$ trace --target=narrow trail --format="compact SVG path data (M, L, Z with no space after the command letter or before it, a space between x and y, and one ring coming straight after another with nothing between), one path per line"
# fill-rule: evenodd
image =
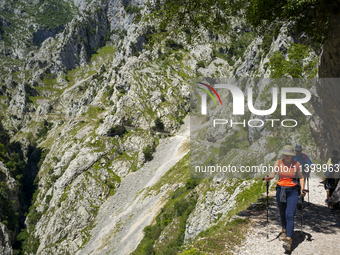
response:
M185 123L177 135L169 138L160 140L160 143L157 148L152 161L148 162L140 169L136 172L128 174L122 181L120 186L115 194L107 199L100 208L96 220L95 226L92 230L90 239L83 248L75 254L108 254L123 255L130 254L136 248L143 236L143 228L150 224L165 202L166 188L161 190L158 195L150 195L145 194L145 188L153 186L158 180L188 152L189 148L187 145L189 134L189 117L184 120Z
M314 175L310 179L309 187L310 191L309 198L310 204L307 203L308 199L306 194L303 212L303 227L301 236L301 211L297 209L295 213L295 220L293 237L293 242L291 254L299 254L303 255L318 254L326 254L330 252L332 254L338 254L340 250L340 211L335 211L335 215L331 214L329 209L325 203L326 193L321 179ZM268 240L266 237L266 210L257 215L249 216L253 223L251 228L246 237L245 241L236 250L233 254L259 254L263 255L280 254L288 254L282 246L283 243L278 239L281 229L278 207L275 199L271 201L269 208L269 226L268 228L269 236Z

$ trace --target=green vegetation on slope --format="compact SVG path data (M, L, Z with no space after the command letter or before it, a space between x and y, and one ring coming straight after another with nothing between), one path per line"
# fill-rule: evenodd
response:
M193 240L188 244L184 246L184 234L187 221L189 215L195 207L197 202L197 193L193 191L198 184L203 181L205 184L200 189L208 188L210 190L209 180L195 179L191 179L189 175L189 164L190 156L189 153L163 176L159 182L151 189L157 191L164 185L172 185L179 182L185 182L185 186L170 193L168 201L157 216L156 221L153 225L147 226L144 230L145 235L133 254L135 255L146 254L177 254L183 251L183 254L220 254L222 251L229 255L228 250L241 243L248 228L250 223L249 219L238 219L230 221L231 217L248 208L251 203L255 203L260 197L264 190L264 186L262 180L257 180L236 197L236 206L223 218L219 219L216 225L202 232ZM238 179L233 186L227 187L227 191L232 193L243 181ZM158 240L162 234L162 241ZM262 204L260 207L264 208Z
M44 26L48 29L56 28L60 25L64 25L71 21L73 17L72 9L69 3L65 1L61 0L44 0L38 2L40 3L30 8L26 8L24 9L28 14L32 16L36 19L38 23Z
M145 227L144 231L145 235L143 239L133 254L135 255L144 254L175 254L179 252L184 242L185 225L188 217L195 207L197 200L197 196L192 190L198 185L201 180L197 179L189 179L189 154L188 154L182 159L163 176L161 180L156 184L155 189L157 189L162 185L167 184L171 184L175 182L182 181L186 182L185 186L178 189L170 194L170 198L156 218L156 224L154 225ZM165 238L164 242L155 248L154 245L163 230L172 226L175 230L170 233L171 237L169 238Z
M250 225L250 220L247 218L237 218L230 221L231 217L247 209L251 203L255 203L260 197L264 187L262 180L257 180L256 182L239 194L236 198L236 203L234 208L230 211L226 217L221 219L217 224L200 233L186 248L185 252L181 253L181 255L190 254L189 252L197 252L192 254L234 254L230 251L237 245L241 244L242 240L244 240L245 236ZM265 208L263 203L260 207Z
M287 50L287 55L288 59L285 58L284 53L280 51L273 54L270 58L269 62L271 73L270 78L280 78L290 76L293 78L301 78L305 77L310 78L315 78L317 73L317 65L318 61L317 57L312 58L305 61L305 59L309 56L310 52L310 46L302 44L298 44L292 43Z
M0 170L0 220L7 228L11 234L16 231L18 227L19 219L19 214L13 210L12 206L16 201L12 200L16 194L16 190L14 188L13 190L7 185L6 180L7 178L5 173ZM0 159L4 164L9 171L10 176L14 178L18 185L23 177L24 171L24 164L21 160L18 154L15 152L12 144L9 144L9 137L5 132L0 134Z
M2 24L5 22L0 22L0 33L5 47L12 48L13 38L17 40L19 44L25 44L29 49L35 44L40 45L39 37L35 38L32 37L32 33L35 32L33 28L35 26L28 27L26 23L32 23L41 27L42 29L50 31L54 29L59 33L67 23L71 21L74 16L78 11L74 4L66 1L60 0L25 1L21 1L9 0L4 3L3 7L0 11L0 15L4 18L6 25ZM5 48L3 52L4 56L9 50ZM27 27L29 29L22 29Z
M184 242L184 237L186 222L188 217L192 211L195 207L197 201L195 195L191 196L189 194L192 190L198 183L197 179L189 179L184 187L180 188L171 194L171 197L167 204L163 207L160 214L156 218L156 224L152 226L145 227L144 231L145 235L143 239L133 254L175 254L180 251L182 246ZM154 249L155 242L159 237L162 231L171 224L176 224L176 231L170 233L174 237L161 249Z

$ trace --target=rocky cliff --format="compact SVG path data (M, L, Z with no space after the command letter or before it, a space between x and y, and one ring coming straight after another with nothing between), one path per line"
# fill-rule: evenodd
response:
M8 234L8 226L1 224L0 241L1 249L11 254L11 245L27 254L78 254L105 253L126 254L135 250L140 242L144 242L143 229L157 220L168 216L156 216L161 212L170 212L164 228L157 230L158 236L152 249L161 250L178 238L182 244L194 239L202 232L229 220L246 192L260 185L254 181L233 181L217 177L196 183L189 178L188 165L188 114L190 106L190 77L269 77L276 71L273 57L277 51L287 61L292 60L298 40L286 35L284 26L275 34L261 37L245 25L241 16L234 19L232 32L228 35L214 36L203 30L200 39L188 44L183 35L178 38L166 38L155 43L152 48L144 47L154 32L152 24L141 23L141 18L147 11L143 1L94 1L86 5L87 1L72 1L81 11L70 10L75 17L56 28L42 32L41 27L27 31L27 37L42 43L33 48L25 48L26 53L18 58L26 60L3 64L0 92L0 105L2 120L12 142L21 146L15 147L26 164L24 175L27 181L24 186L28 192L27 201L21 205L22 224L15 227L22 232L17 236ZM226 145L222 148L226 160L233 163L247 160L251 163L271 162L276 158L283 143L302 143L309 155L318 160L324 149L322 140L326 132L336 130L323 126L319 118L327 109L321 101L328 98L318 89L312 88L316 114L304 120L298 135L292 136L282 129L256 128L235 129L216 138L209 129L201 134ZM310 48L304 48L301 77L305 77L316 68L315 61L316 53ZM268 96L269 90L264 86L257 86L256 106L261 107L261 96ZM4 17L1 21L1 27L9 26L14 22ZM14 52L21 51L22 47L12 46L10 57L15 58ZM1 7L15 9L16 4L3 2ZM179 235L167 239L169 231L175 232ZM3 29L0 34L3 39L7 30ZM220 160L207 155L207 160ZM317 148L311 134L316 138Z
M322 125L320 127L323 131L318 133L317 141L320 141L319 145L322 149L322 157L324 160L330 156L333 149L339 149L340 138L337 130L340 123L339 112L338 99L340 95L340 91L335 78L340 78L339 63L339 53L337 50L339 46L340 40L339 25L340 17L339 13L333 13L330 18L330 30L328 38L325 41L320 59L318 73L319 78L323 78L316 84L317 91L320 97L313 102L317 113L323 121Z

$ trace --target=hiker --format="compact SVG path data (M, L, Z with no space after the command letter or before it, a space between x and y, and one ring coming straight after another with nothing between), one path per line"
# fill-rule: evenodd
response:
M326 174L325 172L326 177L324 186L327 191L327 200L326 198L327 203L335 190L337 186L339 179L338 180L339 174L339 159L336 157L332 157L331 159L331 163L328 168ZM331 204L330 202L329 206L331 210L331 214L334 214L334 204Z
M325 201L326 205L327 204L330 197L329 192L329 187L328 187L331 182L328 181L329 177L327 176L331 173L329 171L328 172L329 168L332 164L332 158L337 159L338 159L338 152L337 150L333 150L332 153L332 157L328 159L327 163L327 171L325 173L324 187L327 193L327 197Z
M294 161L298 161L300 164L302 168L303 174L306 181L306 178L309 178L310 174L310 168L305 165L309 164L307 165L310 166L312 165L312 161L310 159L306 154L302 153L302 146L298 144L295 147L295 151L296 153L294 157Z
M276 197L278 204L279 209L282 228L282 231L279 237L279 240L284 241L283 248L287 251L291 251L292 241L292 236L294 228L294 215L296 207L298 202L298 197L300 193L304 197L306 193L304 189L304 178L303 174L302 169L299 162L293 160L295 155L294 151L294 147L290 145L285 145L282 151L283 158L276 161L274 165L273 170L269 175L265 177L265 181L267 182L275 177L276 173L279 173L279 180L277 184L276 191L277 189Z
M331 165L331 158L334 157L338 158L338 154L339 154L337 150L333 150L332 153L332 157L328 159L327 164L327 166Z
M328 206L330 206L332 211L333 208L333 214L334 212L334 208L333 206L340 202L340 186L339 181L338 181L335 189L330 196L328 200ZM339 173L338 173L336 177L339 177ZM339 178L336 179L339 180Z
M303 173L305 182L305 184L307 179L307 190L309 190L309 186L310 168L311 164L312 166L312 162L310 159L307 154L302 153L302 146L298 144L295 146L295 150L296 154L294 157L294 161L298 161L300 164L302 168ZM309 202L309 192L308 194L308 204ZM303 198L302 201L303 203Z

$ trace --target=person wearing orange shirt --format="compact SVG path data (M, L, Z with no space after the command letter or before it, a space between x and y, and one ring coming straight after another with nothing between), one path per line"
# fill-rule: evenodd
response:
M294 156L295 156L294 147L290 145L285 145L282 151L283 158L276 161L274 165L273 170L265 179L266 182L274 178L277 173L279 174L279 180L277 184L276 191L277 189L276 197L278 204L279 209L282 228L282 231L279 237L280 240L284 241L283 248L290 253L293 240L292 241L292 236L294 228L294 215L295 211L298 201L298 197L301 192L301 196L305 196L306 192L304 189L304 178L302 168L299 162L293 160Z

